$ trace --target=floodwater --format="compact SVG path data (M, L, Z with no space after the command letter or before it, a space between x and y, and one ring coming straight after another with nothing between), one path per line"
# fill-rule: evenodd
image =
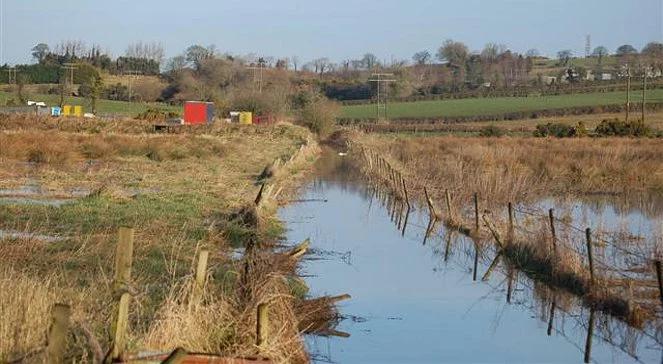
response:
M560 293L554 293L501 264L482 281L496 253L488 244L478 247L472 240L439 229L425 240L428 217L425 211L412 211L407 219L395 217L386 206L388 197L365 184L346 159L329 154L321 160L317 178L303 192L301 203L292 203L279 211L288 228L287 238L292 244L311 237L313 254L303 265L311 296L349 294L353 298L340 304L340 311L344 318L336 329L351 334L349 338L312 336L306 339L309 349L316 362L361 363L580 363L585 359L589 324L594 328L590 336L589 359L599 363L661 363L663 335L650 327L643 331L631 328L619 321L598 313L591 313L573 298Z

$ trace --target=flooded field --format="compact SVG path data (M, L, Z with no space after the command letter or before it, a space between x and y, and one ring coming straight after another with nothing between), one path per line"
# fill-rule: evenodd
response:
M552 291L499 260L495 260L496 252L492 245L476 243L470 239L439 227L427 237L428 211L414 208L408 216L394 214L389 196L365 183L346 158L329 155L321 160L317 179L306 188L299 202L281 209L281 218L288 224L288 241L298 241L311 237L314 253L303 269L312 295L349 293L353 297L339 308L345 318L336 328L350 337L308 337L308 346L316 361L346 363L527 362L549 362L652 363L661 361L663 336L657 322L645 324L642 329L632 328L621 321L582 306L579 299L568 294ZM625 226L634 234L650 235L660 223L660 215L615 209L608 204L576 204L571 207L572 215L583 217L589 221L626 220Z

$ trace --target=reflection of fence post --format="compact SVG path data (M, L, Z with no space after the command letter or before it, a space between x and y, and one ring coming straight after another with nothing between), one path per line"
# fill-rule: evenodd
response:
M475 216L475 229L478 234L479 231L479 208L478 197L478 193L475 192L474 194L474 198Z
M259 347L263 345L267 339L269 332L269 316L268 309L269 307L267 303L260 303L257 308L257 315L256 338L256 343Z
M590 314L588 326L587 336L586 340L584 356L584 363L590 363L591 359L592 343L593 332L594 332L595 313L594 309L591 309Z
M593 259L592 250L591 229L587 227L586 232L586 237L587 251L589 266L590 276L590 280L592 287L595 283L594 264Z
M550 208L552 209L549 209L549 220L551 232L553 252L556 254L557 252L557 240L555 227L554 220L554 209Z
M662 269L662 265L660 260L656 260L655 263L656 272L657 276L659 292L661 303L663 306L663 282Z
M52 322L48 333L47 344L47 361L50 363L64 363L64 356L67 345L67 334L69 329L71 310L69 306L64 304L55 304L52 309Z

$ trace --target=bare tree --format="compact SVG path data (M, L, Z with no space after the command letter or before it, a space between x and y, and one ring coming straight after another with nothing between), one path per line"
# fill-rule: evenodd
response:
M431 53L427 50L423 50L414 54L412 58L414 62L418 65L425 65L427 64L431 61L432 57Z
M295 55L291 57L290 60L293 66L294 71L296 72L298 71L298 67L300 62L300 58L297 56Z
M557 53L557 57L559 61L560 65L567 66L570 60L574 53L570 50L562 50Z

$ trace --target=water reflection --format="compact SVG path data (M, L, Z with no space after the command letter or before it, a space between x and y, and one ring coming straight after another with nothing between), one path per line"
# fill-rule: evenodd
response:
M318 176L301 198L308 200L327 200L289 205L280 212L285 221L303 221L306 217L306 223L289 225L288 239L295 242L311 236L315 250L329 252L328 256L352 256L352 266L340 259L310 260L304 269L312 295L350 293L354 299L341 307L341 311L350 318L341 323L338 329L351 334L350 338L309 338L309 348L319 360L343 363L522 362L579 362L586 358L596 362L660 362L663 337L659 322L651 323L642 331L629 327L622 322L583 307L575 297L559 292L552 292L544 285L533 281L506 264L492 245L472 240L432 222L425 211L407 207L398 198L364 183L346 158L329 158L321 160Z

